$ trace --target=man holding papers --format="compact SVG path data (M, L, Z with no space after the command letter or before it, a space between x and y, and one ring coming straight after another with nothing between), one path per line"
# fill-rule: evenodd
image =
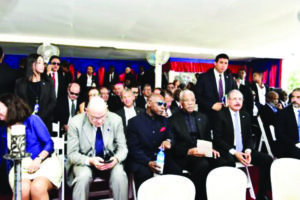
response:
M239 161L246 166L252 164L259 167L260 171L259 176L259 190L257 196L257 200L263 199L267 199L266 194L267 189L270 187L270 167L273 160L270 156L264 153L259 152L253 149L251 123L249 114L241 110L243 103L243 96L241 92L237 90L233 90L228 93L227 100L228 108L225 108L219 112L216 119L214 124L213 139L214 147L220 151L221 157L226 159L231 166L235 166L235 162Z
M212 149L211 134L209 128L208 122L208 118L204 114L194 111L195 102L195 98L194 93L189 90L183 90L180 94L180 101L183 108L182 110L173 115L169 118L170 128L172 133L174 137L173 152L173 160L177 163L181 170L186 169L191 173L191 178L195 185L196 189L196 199L200 199L203 200L207 199L206 194L206 178L208 174L216 162L220 163L222 159L219 158L220 153Z

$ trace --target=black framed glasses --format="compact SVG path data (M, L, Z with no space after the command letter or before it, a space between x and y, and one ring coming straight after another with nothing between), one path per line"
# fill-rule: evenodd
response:
M79 93L70 92L71 95L79 96Z
M60 63L56 62L51 62L51 65L56 65L60 66Z

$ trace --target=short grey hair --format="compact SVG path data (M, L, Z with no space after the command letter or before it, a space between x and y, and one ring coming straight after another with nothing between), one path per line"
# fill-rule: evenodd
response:
M180 94L180 99L179 97L180 101L183 101L183 95L187 95L192 94L194 98L195 98L195 97L194 93L190 90L189 89L185 89L181 91Z
M234 93L238 93L242 95L242 98L244 98L242 93L238 90L236 89L231 90L227 95L227 98L230 99L233 92Z

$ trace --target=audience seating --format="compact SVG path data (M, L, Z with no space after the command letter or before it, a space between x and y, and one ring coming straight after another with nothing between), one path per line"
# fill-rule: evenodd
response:
M272 194L273 200L299 200L300 198L300 160L296 159L288 158L279 158L281 159L277 159L272 163L271 170L271 174Z
M250 175L248 167L254 166L252 165L244 166L242 163L238 162L236 162L236 168L241 169L246 174L247 180L247 185L246 185L249 190L250 195L252 199L256 199L256 197L253 186Z
M220 167L211 171L208 175L206 183L207 195L207 199L210 200L222 200L226 199L235 200L245 200L246 198L247 177L246 176L242 171L236 168L230 167Z
M270 144L266 135L265 130L263 124L263 123L260 116L257 117L258 122L261 132L261 138L259 144L258 151L261 151L262 147L262 143L264 142L266 146L268 154L273 158L274 158L273 154L271 150Z
M138 200L164 200L168 199L177 200L194 200L195 196L195 187L192 181L185 177L176 175L163 175L161 176L157 176L147 180L141 185L138 191Z

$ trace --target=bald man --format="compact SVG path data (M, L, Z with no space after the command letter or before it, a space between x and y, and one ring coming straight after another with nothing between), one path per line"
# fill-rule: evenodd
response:
M87 200L89 195L90 184L95 177L109 177L110 186L115 200L121 200L128 199L128 180L121 163L125 160L128 152L121 118L117 115L108 111L105 101L99 97L95 97L90 100L86 113L79 114L72 118L69 124L67 150L67 157L68 159L66 164L67 174L67 182L71 188L73 186L73 200Z

